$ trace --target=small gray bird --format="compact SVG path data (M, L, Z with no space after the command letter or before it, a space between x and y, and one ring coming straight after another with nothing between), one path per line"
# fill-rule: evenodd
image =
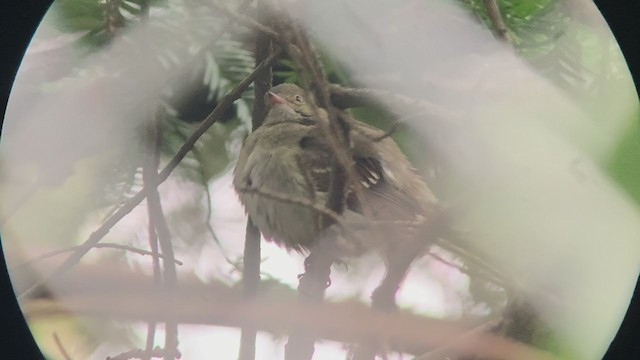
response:
M325 226L320 213L303 202L325 207L332 178L334 151L321 124L328 119L324 110L318 109L301 88L293 84L282 84L272 88L264 97L269 111L263 125L248 136L241 150L234 173L234 184L250 218L265 238L289 249L301 252L308 250L329 232L336 231L336 226ZM346 193L345 210L341 215L346 225L359 223L352 227L351 235L342 234L345 254L355 249L377 247L379 241L391 246L412 221L424 220L430 216L436 203L436 199L405 156L390 137L384 137L384 131L347 117L350 129L348 143L354 180ZM278 199L264 194L278 194Z

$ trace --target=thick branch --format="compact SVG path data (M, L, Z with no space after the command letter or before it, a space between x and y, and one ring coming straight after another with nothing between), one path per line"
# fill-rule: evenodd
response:
M121 250L142 255L157 257L164 260L169 260L162 254L156 254L152 251L149 251L129 246L112 243L99 243L92 246L92 248L101 248ZM32 264L39 261L62 254L76 251L82 249L83 245L77 245L53 251L43 254L24 263L15 266L10 269L14 271ZM178 265L183 265L182 261L175 259L172 260Z
M161 250L170 260L174 259L173 245L169 228L165 217L159 192L156 185L158 175L159 155L160 129L157 122L158 120L154 118L150 124L147 124L147 146L147 151L149 159L143 168L143 181L144 185L148 190L147 195L147 199L149 218L150 223L154 225L157 241ZM164 355L164 360L175 360L173 352L177 351L178 340L177 323L171 322L167 322L165 328L165 348L167 351ZM163 263L163 287L168 290L174 290L177 285L177 276L175 264L170 261Z
M414 358L413 360L429 360L454 359L461 354L456 349L466 344L476 342L479 340L478 338L486 334L499 324L499 320L492 320L475 328L460 336L451 343Z
M181 357L181 353L174 349L172 350L167 350L157 347L150 350L134 349L120 354L112 357L107 357L106 360L123 360L138 359L161 358L166 358L167 356L171 356L177 358Z
M54 331L53 336L53 338L56 345L60 352L63 357L64 360L71 360L71 358L63 345L58 335Z
M461 120L462 116L461 112L456 112L426 101L413 98L385 90L366 88L350 88L334 84L329 85L331 97L331 101L337 108L342 109L357 107L371 107L390 112L399 117L406 117L408 113L423 114L431 119L448 123L455 122Z
M110 37L114 36L124 27L125 23L124 17L120 11L121 0L105 0L105 14L107 29L107 31Z

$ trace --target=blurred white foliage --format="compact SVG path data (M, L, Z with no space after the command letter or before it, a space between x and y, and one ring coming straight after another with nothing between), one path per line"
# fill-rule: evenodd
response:
M457 226L465 230L473 247L493 260L535 294L550 294L564 305L559 312L545 297L533 297L535 306L580 350L584 359L600 358L622 319L640 264L640 214L634 204L613 184L595 163L610 154L637 100L609 106L610 117L596 122L581 107L513 54L509 46L496 41L489 32L452 1L327 0L295 2L300 19L325 47L348 68L363 85L398 92L462 112L462 123L443 125L427 117L413 121L413 127L445 154L455 173L466 180L463 188L452 186L451 193L459 194L464 212ZM0 148L4 173L3 186L28 183L33 175L27 164L42 163L40 177L55 177L60 169L72 171L77 160L130 144L144 111L138 104L157 97L170 74L160 65L180 51L171 47L182 38L208 40L201 23L188 18L180 7L174 7L155 15L185 32L177 38L159 35L152 26L134 28L103 51L80 60L73 52L66 54L69 68L80 67L92 70L88 79L79 76L62 90L36 100L12 96ZM227 176L223 176L211 185L214 206L213 225L227 255L233 259L241 255L245 220ZM237 348L237 331L181 325L181 342L186 359L208 358L212 350L222 358L234 359ZM420 270L410 275L400 295L400 303L431 314L456 313L457 304L448 306L442 287ZM268 244L264 248L264 272L294 287L297 283L296 275L302 271L302 258ZM383 273L380 265L356 276L363 281L355 287L349 274L338 271L328 295L332 297L357 296L365 300ZM181 259L189 264L179 271L193 271L204 280L233 274L216 245L207 245L198 259ZM111 237L132 236L147 229L144 208L140 208ZM23 236L42 222L36 221L9 229L12 236L2 239L28 246L30 239ZM260 334L259 348L264 359L281 357L282 343L275 347L268 335ZM192 193L181 184L169 183L161 187L168 210L186 200L171 198L172 192ZM336 344L318 345L315 359L334 359L342 352ZM154 59L134 45L167 48L166 58ZM467 279L455 272L451 283L464 288ZM25 85L27 65L21 69L15 88ZM127 84L108 80L122 70ZM56 207L41 210L42 217L55 215ZM54 244L73 244L76 239L65 239ZM352 261L374 263L376 259L366 258ZM114 355L115 347L99 352ZM600 16L591 4L592 16Z

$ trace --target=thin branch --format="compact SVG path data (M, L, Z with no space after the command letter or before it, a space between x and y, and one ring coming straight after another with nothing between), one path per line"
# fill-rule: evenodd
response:
M453 340L452 342L422 355L416 357L412 360L432 360L453 359L460 355L457 349L467 344L478 341L478 337L487 333L499 324L500 319L489 321L475 328Z
M387 138L392 136L397 130L400 127L401 123L400 121L394 121L389 128L389 129L382 134L371 139L375 142L379 142Z
M198 165L198 171L200 178L201 184L204 188L206 205L207 211L205 217L205 225L213 241L219 248L222 255L229 264L234 265L234 262L227 256L226 252L211 223L213 211L211 192L208 185L208 180L205 173L203 164L206 158L202 155L200 150L194 147L192 151ZM188 137L180 131L178 134L185 143Z
M246 88L253 82L257 75L275 63L282 51L278 49L267 59L254 69L254 71L245 78L232 89L228 94L223 97L216 107L199 126L199 127L182 146L177 153L158 175L157 183L151 185L154 187L165 181L182 160L193 148L198 140L214 123L220 119L231 104L240 97ZM97 229L96 229L82 245L58 267L51 272L45 277L34 284L18 295L20 297L30 293L53 278L67 271L80 262L83 256L96 244L123 218L129 213L146 197L148 190L146 187L137 193L126 202L110 217Z
M203 186L205 194L205 199L207 203L207 211L205 217L205 225L212 239L217 245L221 247L221 244L212 226L211 221L212 216L213 212L211 190L210 192L208 181L203 167L204 157L196 147L192 150L194 155L197 160L198 164L198 172L200 177L201 185Z
M295 198L285 194L275 192L260 188L250 187L242 187L237 189L238 192L250 193L254 193L274 200L306 207L331 218L338 224L343 224L340 215L330 209L312 202L310 200L303 198Z
M362 198L361 190L357 182L351 180L355 178L352 174L353 170L350 165L350 158L347 145L349 136L349 127L346 121L338 115L330 100L329 85L318 57L305 32L290 19L286 12L277 11L277 16L280 21L277 32L268 26L219 5L212 5L233 18L241 24L260 32L270 37L283 47L295 64L299 73L303 69L309 73L321 108L326 110L329 121L328 127L323 123L323 129L326 135L326 140L333 149L336 159L332 179L327 198L327 207L340 214L343 210L346 188L352 185L358 197ZM318 109L314 108L316 118L323 116ZM270 9L271 13L277 10ZM347 176L337 175L343 173Z
M48 258L63 254L70 252L74 252L83 249L83 245L77 245L57 250L46 253L39 256L21 264L15 266L10 269L13 271L28 266L36 262L44 260ZM147 256L157 256L152 251L149 251L133 247L114 243L99 243L92 246L92 248L103 248L121 250ZM157 257L158 257L166 261L169 259L162 254L158 254ZM173 260L176 264L182 266L183 262L174 258Z
M465 249L461 246L445 238L438 238L436 241L436 245L449 252L465 260L465 262L472 263L487 273L491 277L491 281L508 290L514 288L523 289L523 286L517 281L506 276L502 272L491 265L486 261L480 257Z
M260 232L249 218L247 221L243 257L242 282L244 294L248 300L256 297L259 291L260 279L261 253ZM267 108L263 99L272 86L272 69L270 67L256 77L254 84L254 100L252 116L252 128L254 131L261 126L267 113ZM252 326L244 326L241 331L241 336L239 354L239 360L255 360L257 329ZM255 60L257 65L267 59L273 50L273 45L269 37L262 33L257 33L256 40ZM268 22L268 16L266 12L265 0L259 0L257 3L257 14L261 17L263 22Z
M322 80L322 69L313 71L316 75L320 74L319 84L328 89L332 105L339 109L345 109L355 107L371 107L385 109L413 109L434 116L438 119L445 120L459 120L461 114L423 100L419 100L392 92L384 90L365 88L350 88L335 84L330 84ZM268 36L288 51L293 58L300 58L305 54L300 48L272 28L261 23L248 16L243 15L222 5L206 3L227 15L238 23ZM312 65L311 68L318 67L319 63L315 60L316 65ZM327 103L326 100L322 100L321 106ZM310 57L318 59L316 54Z
M158 149L161 136L160 129L158 125L158 119L152 119L152 123L147 125L148 132L147 147L147 151L150 156L143 169L143 181L144 187L148 189L147 198L149 220L154 226L158 244L163 253L170 259L174 259L174 254L171 234L164 213L161 198L157 186L153 185L159 183L157 180L158 175L157 171L159 163ZM173 352L177 352L178 340L178 325L174 322L167 322L165 325L165 347L168 351L165 353L164 360L174 360ZM177 285L177 274L175 264L171 262L163 263L163 288L170 290L174 290Z
M475 272L470 270L465 266L456 264L450 261L431 251L427 253L427 255L446 265L451 267L471 277L475 277L483 279L500 287L503 289L507 290L511 287L506 281L490 273L482 267L482 272ZM467 260L466 258L458 253L447 250L445 250L461 258L462 259Z
M295 41L300 51L296 52L287 47L289 54L299 65L311 74L311 81L314 86L319 106L325 110L328 118L328 124L320 122L323 131L325 135L325 139L332 149L334 158L331 179L327 195L326 206L330 209L340 214L344 211L346 204L346 195L347 189L353 189L357 199L363 199L362 188L356 178L352 164L352 158L349 152L350 127L344 117L338 115L337 111L331 103L329 91L329 84L317 54L304 30L289 18L285 18L288 23L284 30L291 30L295 37ZM314 108L316 117L322 117L318 109ZM363 212L367 212L366 206Z
M70 356L64 347L56 332L53 333L53 338L55 343L61 354L64 360L72 360Z
M209 6L225 14L229 18L244 26L268 36L273 40L278 42L281 40L281 36L274 30L268 26L261 23L248 16L242 15L239 11L235 11L228 8L227 7L216 2L202 1L202 4Z
M146 146L146 160L143 167L143 179L144 185L150 180L149 177L155 181L160 155L158 143L160 138L158 128L159 124L156 118L152 116L146 125L146 136L145 140ZM158 236L156 228L155 217L152 210L151 203L147 198L148 230L149 244L151 251L154 255L152 259L153 281L154 285L159 289L162 284L162 277L158 255L159 254L158 241ZM147 325L147 335L145 347L146 352L146 356L140 358L144 360L150 360L155 341L155 336L157 323L151 320Z
M150 6L150 0L142 0L140 4L141 17L144 19L148 19L149 18Z
M506 42L510 41L507 35L507 27L503 19L498 5L496 0L483 0L483 3L487 11L487 14L494 28L494 31L499 39Z
M461 121L463 113L450 110L424 100L420 100L385 90L366 88L351 88L340 85L332 84L329 87L332 102L337 108L342 109L357 107L371 107L391 112L400 117L405 117L408 109L410 113L418 113L428 115L428 118L438 121L443 121L446 123L455 123Z
M255 298L258 293L260 284L260 266L261 260L260 233L256 226L248 218L246 226L246 230L243 261L242 276L243 293L247 299ZM251 360L255 359L257 329L251 325L246 325L242 327L241 333L240 346L238 360Z

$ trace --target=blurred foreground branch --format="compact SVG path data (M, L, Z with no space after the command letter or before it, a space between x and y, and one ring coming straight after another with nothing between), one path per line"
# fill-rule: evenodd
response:
M462 355L475 355L488 358L528 360L553 360L554 356L523 344L482 332L474 335L474 341L460 341L479 324L466 321L433 319L404 312L377 312L360 303L325 303L305 304L292 299L273 299L259 298L247 300L241 292L220 284L208 284L186 279L181 282L178 289L170 292L154 288L150 277L134 271L117 271L107 266L83 266L76 271L58 279L56 286L64 296L58 300L41 299L24 302L24 314L31 322L59 315L69 315L70 308L74 314L92 317L136 321L171 321L182 324L193 324L238 327L250 325L261 331L281 333L299 325L313 330L315 337L347 343L356 342L366 338L386 339L392 348L450 348Z
M144 187L148 189L147 194L147 199L149 222L153 225L154 229L149 229L155 232L148 235L153 238L150 245L153 251L157 253L158 247L153 244L156 241L163 253L170 261L162 263L162 280L161 284L164 289L171 291L175 289L177 284L177 277L176 266L172 261L174 258L174 254L171 234L167 222L162 205L161 197L157 188L158 178L159 154L159 145L161 136L159 124L157 118L153 118L150 123L146 124L147 132L146 146L148 159L143 168L143 181ZM176 322L167 322L165 325L165 350L167 350L163 359L168 360L173 360L176 358L174 354L177 350L178 342L178 327ZM154 285L158 286L158 272L154 262ZM150 339L149 343L154 343Z

